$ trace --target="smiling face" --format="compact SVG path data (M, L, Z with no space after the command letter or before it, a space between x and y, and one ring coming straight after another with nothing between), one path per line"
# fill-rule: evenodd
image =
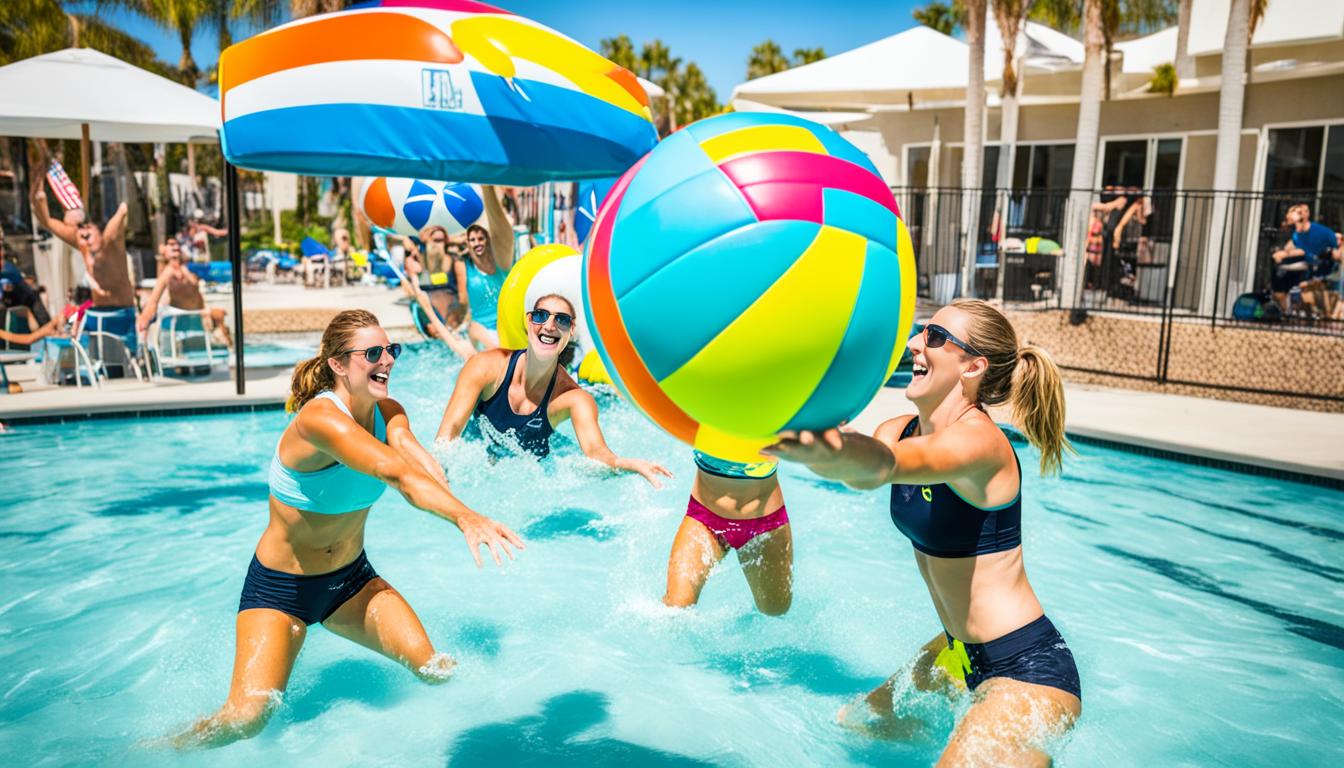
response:
M98 227L91 222L87 222L79 228L77 236L81 244L87 246L90 251L97 252L102 249L103 241L102 234Z
M483 257L486 253L486 249L488 245L488 233L483 227L477 226L473 226L468 230L467 237L468 252L477 257Z
M182 254L181 246L177 239L170 237L164 241L163 248L163 255L171 264L181 264Z
M369 362L364 351L343 354L329 359L329 364L338 379L343 380L348 390L356 397L368 397L378 401L389 397L388 386L394 360L387 348L390 342L386 332L379 326L367 326L354 331L345 350L366 350L374 346L382 347L382 353L376 362Z
M544 323L539 324L532 321L531 314L527 317L528 352L537 359L547 361L556 360L569 343L572 337L573 330L572 323L569 329L561 329L557 314L567 315L573 321L575 310L567 300L558 296L546 296L536 302L534 309L547 311L549 314Z
M928 347L926 330L911 338L907 345L911 353L914 370L911 382L906 390L907 398L923 409L926 405L930 411L935 408L960 388L964 388L964 395L969 402L976 402L975 389L988 364L987 358L974 356L949 341L936 348ZM928 321L928 325L938 325L963 341L968 341L971 318L965 311L949 306L941 309Z

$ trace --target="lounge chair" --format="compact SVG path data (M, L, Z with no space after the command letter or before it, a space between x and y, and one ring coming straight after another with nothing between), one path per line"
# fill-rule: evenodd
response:
M48 337L42 340L41 353L41 377L46 383L56 385L67 385L72 383L79 388L87 384L97 388L101 387L100 379L105 375L100 363L94 362L83 345L69 338Z
M184 310L164 306L160 311L154 328L149 331L147 342L147 356L151 375L163 378L165 367L186 370L193 372L203 368L208 375L216 364L212 334L206 327L204 317L209 310Z
M140 345L136 327L136 315L134 309L124 309L105 311L95 307L87 310L76 335L87 348L88 356L95 362L100 364L105 375L110 376L114 370L123 378L132 372L139 379L147 378L139 360Z

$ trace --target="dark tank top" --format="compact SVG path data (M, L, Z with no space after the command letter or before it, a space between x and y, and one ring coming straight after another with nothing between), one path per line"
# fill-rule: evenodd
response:
M545 393L536 410L529 414L521 415L514 412L509 402L508 392L517 363L524 350L519 350L512 353L503 381L494 394L486 400L478 402L474 412L476 417L485 419L498 434L510 434L524 451L541 458L550 454L550 437L554 431L549 421L547 410L553 391L558 370L553 375ZM493 454L497 448L504 448L497 441L491 440ZM485 432L477 428L478 433Z
M918 485L892 484L890 514L895 526L911 540L915 549L928 555L946 558L968 557L1010 550L1021 544L1021 468L1018 460L1019 492L1009 504L987 509L976 507L962 498L947 484ZM917 417L910 420L900 436L902 441L915 433L919 425Z

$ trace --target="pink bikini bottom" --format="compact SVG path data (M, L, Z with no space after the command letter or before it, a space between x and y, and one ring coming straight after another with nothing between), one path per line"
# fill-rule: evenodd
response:
M782 506L776 511L762 517L747 519L732 519L719 516L691 496L688 503L687 516L705 526L716 538L724 548L739 549L756 537L789 523L786 507Z

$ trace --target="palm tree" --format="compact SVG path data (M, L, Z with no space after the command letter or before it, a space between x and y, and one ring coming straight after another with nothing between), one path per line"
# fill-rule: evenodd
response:
M1216 192L1226 192L1235 189L1237 182L1249 42L1251 34L1252 0L1231 0L1222 55L1222 65L1213 187ZM1224 226L1228 203L1226 194L1217 194L1214 199L1210 221L1211 229L1205 264L1201 310L1211 313L1219 278L1218 269L1209 269L1213 254L1221 252L1228 228Z
M318 14L343 10L358 0L290 0L291 17L295 19Z
M1193 0L1178 0L1178 19L1177 48L1174 65L1176 78L1192 78L1194 74L1194 64L1193 57L1189 54L1188 45Z
M789 69L790 65L788 59L784 56L782 48L772 40L768 39L754 46L749 57L746 76L748 80L752 80Z
M599 48L603 56L618 65L632 72L639 71L638 59L632 41L628 35L622 34L612 38L605 38L600 41Z
M826 58L826 54L823 47L818 47L814 48L798 48L793 51L793 66L800 66L816 62Z
M914 10L912 16L921 24L949 36L961 25L961 20L965 14L965 10L961 1L955 0L950 5L934 0L925 6Z
M1017 57L1016 44L1020 29L1035 0L992 0L992 5L1003 48L1003 69L1000 94L1002 98L999 158L996 179L996 186L1006 186L1013 166L1019 119L1020 74L1017 69Z
M978 232L979 193L981 186L985 100L984 67L987 0L967 0L964 27L968 49L968 81L966 93L963 134L964 149L961 176L962 197L961 224L965 248L963 252L964 264L963 286L970 286L973 273Z
M690 62L677 79L675 91L675 102L673 110L674 127L684 125L717 113L720 109L715 92L696 63Z
M1090 215L1091 189L1098 146L1101 101L1104 84L1104 67L1105 35L1103 27L1103 0L1084 0L1082 16L1085 54L1080 95L1066 233L1066 247L1073 256L1064 262L1063 286L1066 296L1073 296L1073 306L1077 306L1083 285L1080 270L1084 252L1087 225Z
M676 129L676 117L673 106L675 102L681 63L681 58L671 56L670 49L659 39L655 39L641 47L637 70L640 75L654 83L664 90L664 95L654 107L655 119L660 135L664 136Z
M170 77L175 75L172 67L158 59L151 48L130 35L92 15L67 13L59 0L6 0L0 3L0 65L71 47L85 47L92 48L157 74Z

